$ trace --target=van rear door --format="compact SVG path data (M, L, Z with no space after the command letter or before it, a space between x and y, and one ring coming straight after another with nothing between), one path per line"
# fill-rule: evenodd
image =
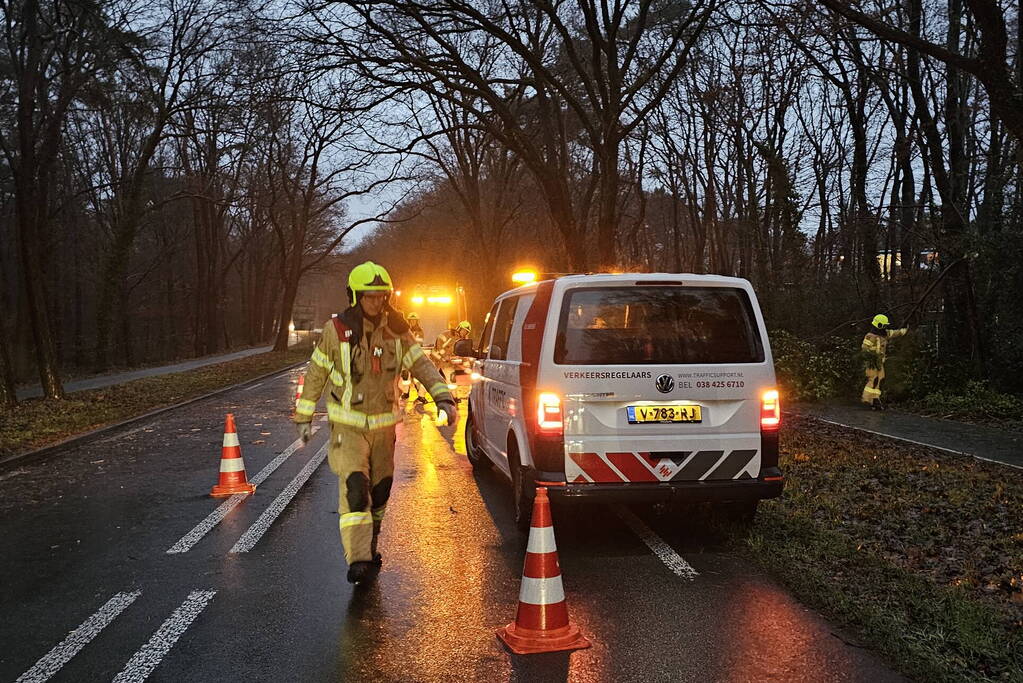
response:
M762 327L748 292L738 287L639 284L573 288L564 294L554 352L558 384L564 388L563 405L566 480L571 483L681 482L756 478L760 472L761 432L761 393L773 387L774 375L761 335Z

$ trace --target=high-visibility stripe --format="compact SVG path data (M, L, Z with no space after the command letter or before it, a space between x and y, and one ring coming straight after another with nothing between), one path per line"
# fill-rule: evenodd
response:
M370 512L355 512L351 513L346 513L341 515L340 524L341 528L344 528L368 524L372 524L372 517Z
M311 361L320 367L328 371L332 369L332 364L328 356L318 347L316 347L311 357Z
M429 393L435 398L440 395L442 395L448 391L448 385L444 382L436 382L428 389Z
M424 358L424 354L421 348L418 344L414 344L403 357L402 365L406 369L411 368L419 359Z
M329 376L332 383L339 387L344 386L344 379L340 372L339 373L336 369L332 369Z
M242 458L239 457L235 458L221 458L220 472L235 472L244 471L244 463Z
M561 576L560 575L550 578L537 578L523 577L520 590L519 602L534 605L548 605L563 602L565 598Z
M349 342L342 342L340 345L340 354L342 366L341 369L341 374L344 380L343 386L344 386L341 399L341 407L345 410L349 410L351 406L352 388L351 375L351 356L350 349L351 347Z
M358 411L346 410L339 404L329 401L327 406L328 418L333 423L373 430L397 424L401 419L400 414L390 412L371 415Z
M229 432L225 432L223 436L223 447L236 447L240 446L238 438L237 433Z
M300 399L296 404L296 414L306 416L312 416L315 410L316 402L308 399Z
M367 425L371 430L391 426L397 424L400 420L400 416L392 412L386 413L372 415L367 417Z
M527 545L526 553L547 553L556 551L556 545L553 526L548 526L540 528L531 528Z
M373 508L372 513L373 520L378 522L383 520L386 510L386 506L382 506L377 508Z

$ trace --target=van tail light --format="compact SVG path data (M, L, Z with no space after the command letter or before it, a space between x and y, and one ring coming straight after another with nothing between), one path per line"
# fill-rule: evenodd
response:
M779 392L775 389L764 391L761 397L760 426L762 431L774 431L779 428L781 414L780 407Z
M560 433L563 429L563 422L561 402L559 397L555 394L551 393L541 393L538 398L537 418L539 431L550 433Z

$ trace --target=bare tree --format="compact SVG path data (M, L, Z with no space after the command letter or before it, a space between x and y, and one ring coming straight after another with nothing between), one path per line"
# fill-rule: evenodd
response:
M597 244L596 263L613 266L619 209L621 148L623 141L655 107L685 64L717 5L711 0L682 4L643 0L602 5L583 1L553 4L536 0L482 4L448 0L436 2L354 1L306 7L319 29L303 36L325 62L342 55L363 68L367 77L390 87L417 90L467 109L479 125L516 153L534 176L575 268L586 269L592 260L587 245L591 228ZM583 141L593 184L576 199L574 171ZM327 26L345 26L338 32Z

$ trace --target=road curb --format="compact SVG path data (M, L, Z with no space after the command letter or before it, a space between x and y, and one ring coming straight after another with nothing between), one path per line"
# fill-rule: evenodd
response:
M147 420L160 415L275 376L287 372L308 362L303 360L265 374L197 396L182 402L162 407L138 416L92 430L34 450L0 458L0 471L44 459L63 449L82 446L110 433L129 425Z
M782 411L786 415L792 415L839 427L848 430L863 433L882 438L911 444L916 446L935 450L947 454L959 456L965 456L980 461L1005 467L1023 470L1023 466L986 457L966 451L960 451L899 436L876 431L861 427L846 424L818 416L804 413Z

